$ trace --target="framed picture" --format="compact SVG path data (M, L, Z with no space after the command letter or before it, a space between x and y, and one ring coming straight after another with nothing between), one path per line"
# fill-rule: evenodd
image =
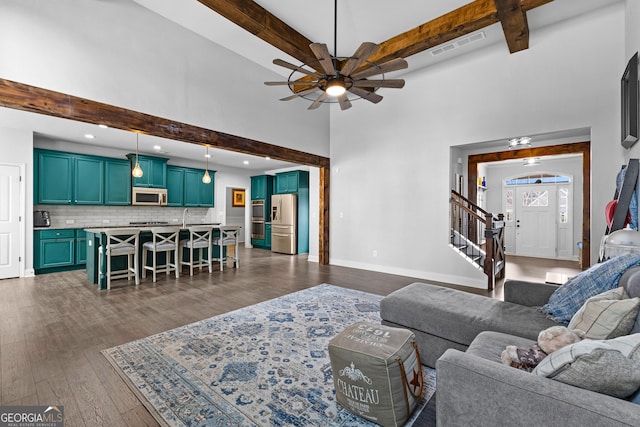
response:
M245 205L245 190L243 189L232 189L232 207L244 207Z
M622 112L621 129L621 144L627 149L634 145L639 138L638 125L639 116L638 115L638 90L639 86L638 81L638 52L630 60L621 79L621 108Z

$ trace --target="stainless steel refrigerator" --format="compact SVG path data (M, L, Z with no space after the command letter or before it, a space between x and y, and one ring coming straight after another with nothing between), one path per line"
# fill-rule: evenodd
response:
M271 201L271 248L273 252L292 254L297 254L297 195L293 194L284 194L282 195L273 195Z

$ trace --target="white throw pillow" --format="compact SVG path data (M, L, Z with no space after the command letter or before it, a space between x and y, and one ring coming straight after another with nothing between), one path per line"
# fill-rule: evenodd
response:
M620 287L602 293L588 299L573 317L568 326L569 329L579 329L585 331L587 339L609 339L625 335L629 333L633 327L640 307L640 298L629 298L624 288Z
M534 369L533 374L549 378L581 388L622 398L628 397L640 387L640 333L603 341L587 339L560 349L550 354Z

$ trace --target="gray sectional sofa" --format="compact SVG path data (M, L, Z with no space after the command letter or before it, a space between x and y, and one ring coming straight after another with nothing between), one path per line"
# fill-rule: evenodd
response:
M503 365L499 356L506 346L530 347L535 344L539 331L558 324L535 308L545 304L558 286L540 283L507 280L504 286L505 302L460 291L423 283L414 283L387 296L381 302L382 324L411 329L415 334L423 364L437 369L437 425L442 426L546 425L581 426L605 426L640 425L640 405L621 399L583 389Z

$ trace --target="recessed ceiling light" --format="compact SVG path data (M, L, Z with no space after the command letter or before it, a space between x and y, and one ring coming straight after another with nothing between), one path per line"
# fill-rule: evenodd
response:
M153 148L155 150L160 150L162 149L161 146L157 145L154 145Z
M90 139L94 139L95 137L94 135L90 134L85 134L85 136L84 134L85 138Z
M247 165L250 163L248 162L250 161L246 160L242 162L244 163L243 164Z
M270 160L272 159L268 156L266 156L265 158L266 160Z
M108 126L104 124L100 124L97 126L104 129L108 128Z
M206 154L204 155L206 158L210 158L212 156L210 154Z

